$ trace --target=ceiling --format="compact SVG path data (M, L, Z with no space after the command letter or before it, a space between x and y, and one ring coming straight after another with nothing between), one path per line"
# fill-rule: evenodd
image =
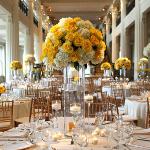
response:
M65 17L82 17L83 19L87 19L93 21L91 22L96 23L100 22L105 15L107 11L107 10L110 6L112 4L113 0L42 0L42 5L43 5L47 15L50 16L51 20L53 21L57 21L62 18Z

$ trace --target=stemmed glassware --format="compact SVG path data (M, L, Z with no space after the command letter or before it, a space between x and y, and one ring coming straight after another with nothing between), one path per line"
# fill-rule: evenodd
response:
M70 104L70 112L73 116L74 123L76 124L79 119L79 117L81 113L81 104L77 103L72 103L74 104Z
M55 123L54 124L56 125L54 125L57 129L58 127L58 111L61 110L61 101L59 100L55 100L57 101L52 101L52 110L53 108L55 115L54 113L55 117Z

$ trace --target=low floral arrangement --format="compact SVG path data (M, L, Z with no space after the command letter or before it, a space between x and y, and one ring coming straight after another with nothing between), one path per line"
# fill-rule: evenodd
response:
M143 57L143 58L140 59L138 65L140 66L148 64L148 59Z
M5 93L6 89L3 85L0 85L0 94L1 94Z
M28 64L34 64L35 60L35 57L32 55L26 55L25 59L25 63Z
M131 62L128 58L124 57L120 58L118 58L115 62L114 66L116 70L118 70L124 68L128 70L132 69L131 68Z
M41 59L47 57L49 62L55 69L60 70L67 66L69 62L70 63L71 63L75 66L84 65L90 62L93 64L97 64L101 62L104 58L104 54L106 47L104 40L103 42L103 37L102 32L95 28L91 22L87 20L85 21L80 18L64 18L59 21L59 23L53 26L48 33L44 45L43 43Z
M150 53L150 44L149 42L145 48L144 46L143 54L144 56L148 56Z
M105 62L101 64L101 70L110 70L111 68L111 64L109 62Z
M22 64L18 61L15 60L11 62L10 67L13 71L14 70L22 69Z

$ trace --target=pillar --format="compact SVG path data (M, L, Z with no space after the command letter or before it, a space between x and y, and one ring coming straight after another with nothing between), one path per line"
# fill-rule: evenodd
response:
M36 62L39 63L40 61L40 56L42 49L42 45L43 41L42 36L43 38L42 31L42 16L41 5L39 8L39 20L38 33L38 49L35 51L37 51L36 54L37 52L36 58Z
M140 0L136 0L135 3L136 14L135 19L135 41L134 45L135 43L134 48L134 79L137 79L138 74L137 72L138 66L138 62L140 58L141 58L143 54L142 44L141 40L142 42L142 35L141 33L142 29L142 25L141 27L142 23L142 18L140 14Z
M28 42L29 46L29 50L28 54L30 54L34 55L34 29L33 14L33 1L31 0L29 0L29 18L30 22L29 29L29 38L28 36L29 40L29 44Z
M11 71L10 67L9 67L12 60L12 56L11 58L13 52L12 45L12 17L10 16L7 17L7 21L6 26L7 24L6 29L6 81L9 81L11 78Z
M112 8L112 62L114 63L117 58L118 53L117 55L118 50L116 48L116 40L115 31L116 25L117 13L117 9L116 8Z
M109 37L110 31L111 22L110 18L107 18L106 21L106 44L109 45L109 41L110 41Z
M13 34L10 36L14 37L10 40L12 40L12 50L11 59L14 60L18 60L19 58L18 52L19 50L19 12L18 8L19 10L18 4L18 0L14 0L13 6L12 17L12 30L10 32Z
M123 57L127 56L126 49L126 32L124 24L124 20L126 16L126 0L120 0L121 4L121 32L120 45L121 57Z

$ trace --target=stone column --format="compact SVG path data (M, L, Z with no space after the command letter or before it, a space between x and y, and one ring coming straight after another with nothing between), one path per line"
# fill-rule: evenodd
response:
M126 16L126 0L122 0L120 1L121 3L121 32L120 45L121 57L123 57L127 56L126 49L126 31L124 25L124 20Z
M142 36L141 32L142 28L141 30L142 25L141 27L142 21L142 17L140 15L140 0L136 0L135 3L135 9L136 13L135 20L135 41L134 45L135 43L134 48L134 79L137 79L137 75L138 75L137 71L138 67L138 62L140 58L141 58L143 54L141 53L143 53L141 41L142 41Z
M14 1L13 5L12 18L12 37L14 37L10 40L12 40L12 50L11 59L14 60L18 60L19 58L18 52L19 50L19 13L18 8L19 10L18 4L18 0L12 0Z
M42 49L43 38L42 29L42 15L41 6L39 6L39 20L38 33L38 46L36 60L37 63L40 63L40 56Z
M118 53L117 55L118 50L116 50L116 39L115 32L116 24L117 14L117 10L118 9L114 8L112 10L112 62L114 63L117 58Z
M107 18L106 21L106 41L107 47L109 45L109 41L110 41L109 37L110 31L111 22L110 18Z
M29 0L29 18L30 22L29 29L29 44L28 42L29 46L29 53L27 54L33 54L34 56L34 29L33 16L33 1L31 0Z
M9 81L11 78L11 71L10 67L9 67L12 60L12 55L13 51L12 46L12 17L10 16L7 17L6 15L7 21L6 26L7 24L6 31L6 81Z

